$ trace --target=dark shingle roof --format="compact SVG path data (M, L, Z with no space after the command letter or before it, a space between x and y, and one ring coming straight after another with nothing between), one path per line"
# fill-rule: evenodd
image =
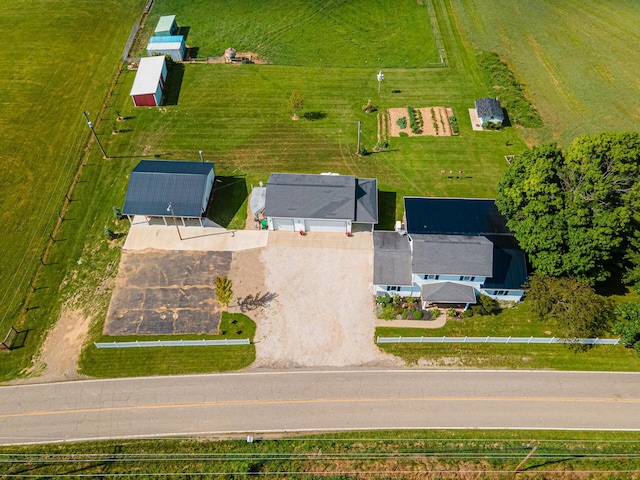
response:
M374 231L373 235L374 247L374 284L379 285L384 285L403 286L412 285L411 264L411 253L409 243L406 236L402 236L395 232L385 231Z
M476 295L475 290L472 286L449 282L436 282L434 283L424 284L421 289L421 296L424 301L438 303L476 303Z
M364 179L356 178L356 190L355 194L356 200L356 205L355 222L362 223L372 223L374 224L378 222L378 208L377 185L377 180L369 178Z
M483 288L488 289L520 289L527 281L528 276L527 272L526 255L520 248L515 238L506 236L492 236L488 239L494 244L493 257L494 257L493 266L493 276L485 281Z
M475 101L476 110L479 118L489 118L503 120L504 116L500 102L494 98L486 97Z
M498 210L493 199L430 198L424 197L404 197L407 233L412 234L468 235L490 235L511 234L506 225L506 219Z
M377 203L377 183L375 179L357 179L352 176L328 175L294 174L272 173L269 178L266 192L265 217L303 218L335 220L349 220L364 223L377 223L378 214Z
M482 236L440 235L412 235L413 249L412 272L416 274L431 274L492 277L493 269L493 245L488 239Z
M166 210L170 201L176 216L193 217L200 217L203 213L203 201L209 193L204 191L208 188L207 179L213 168L214 163L206 162L197 162L154 160L142 160L131 173L122 213L128 215L169 216L172 214Z

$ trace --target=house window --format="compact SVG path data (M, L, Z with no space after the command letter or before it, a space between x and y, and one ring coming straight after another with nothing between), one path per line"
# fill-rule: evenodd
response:
M395 292L400 291L401 287L397 286L387 286L386 289L386 291L393 291Z
M459 279L461 281L473 281L475 280L475 276L460 276Z
M437 280L439 279L439 275L424 275L424 279L427 280Z
M494 295L508 295L508 291L504 290L496 290L494 293Z

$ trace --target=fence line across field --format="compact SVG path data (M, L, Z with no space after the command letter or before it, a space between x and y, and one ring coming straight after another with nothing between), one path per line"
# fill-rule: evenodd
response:
M97 348L104 349L113 348L111 349L128 348L168 347L183 347L206 346L221 346L244 345L249 345L251 340L247 339L233 339L211 340L181 340L163 341L159 340L155 341L112 342L94 342L94 344Z
M486 343L509 344L572 344L595 345L616 345L620 344L620 339L580 338L568 339L570 338L542 337L492 337L488 336L484 337L448 337L444 336L440 337L404 337L400 336L396 337L382 337L378 336L375 341L379 344L400 343Z

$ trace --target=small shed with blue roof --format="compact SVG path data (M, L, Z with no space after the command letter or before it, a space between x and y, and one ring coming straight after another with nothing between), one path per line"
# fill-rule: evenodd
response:
M495 127L501 127L504 121L504 115L502 107L500 103L497 99L486 97L475 101L475 105L478 118L481 120L482 128L486 127L490 124Z
M185 56L186 48L184 37L180 35L176 35L174 36L155 36L150 39L146 49L149 56L160 55L168 55L175 61L183 61Z

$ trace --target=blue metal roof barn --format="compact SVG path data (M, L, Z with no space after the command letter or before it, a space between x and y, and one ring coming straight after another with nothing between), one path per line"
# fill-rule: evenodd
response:
M161 16L156 26L154 33L157 36L164 36L175 35L178 31L178 27L175 15L169 15L165 16Z
M201 219L206 211L215 177L213 163L209 162L199 162L156 160L142 160L131 173L122 213L128 216L131 222L133 215L147 216L147 221L154 217L163 218L174 216L180 218L184 224L184 219Z
M167 74L166 60L164 56L151 57L141 58L130 94L135 106L157 106L161 104L163 92Z

